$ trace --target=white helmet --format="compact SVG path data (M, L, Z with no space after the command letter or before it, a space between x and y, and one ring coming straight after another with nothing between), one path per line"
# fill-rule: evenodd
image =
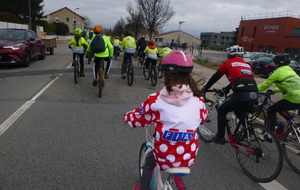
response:
M244 53L244 48L240 46L236 45L235 45L233 46L232 46L226 49L227 50L227 54L232 55L243 55Z

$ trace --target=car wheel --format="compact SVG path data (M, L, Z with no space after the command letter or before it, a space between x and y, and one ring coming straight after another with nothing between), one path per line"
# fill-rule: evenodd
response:
M266 77L268 78L274 73L272 71L268 73Z
M45 58L45 49L46 48L42 47L42 50L41 50L39 59L42 60L46 59Z
M23 65L23 66L28 67L30 66L30 60L31 62L30 54L28 50L26 50L24 54Z

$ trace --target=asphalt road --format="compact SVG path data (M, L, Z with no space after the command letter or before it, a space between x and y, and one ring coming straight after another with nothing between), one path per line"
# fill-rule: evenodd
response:
M158 91L164 86L161 78L156 87L152 87L149 81L144 80L140 68L135 67L135 79L131 88L120 76L120 60L114 60L110 74L110 78L106 82L102 98L98 98L97 89L92 86L92 65L85 65L86 78L81 78L78 84L74 83L71 61L71 52L67 47L67 42L59 42L58 47L53 55L47 55L45 60L34 60L29 68L17 67L0 67L0 190L28 189L32 190L89 189L111 190L122 189L131 189L138 180L138 154L140 146L145 140L144 129L131 129L123 120L123 116L127 111L138 107L141 102L145 100L148 94ZM250 190L277 189L299 189L300 182L300 175L293 172L285 162L282 172L276 180L264 187L248 178L243 172L238 164L235 154L235 150L229 145L222 146L200 142L200 147L196 163L191 169L191 175L185 177L190 189ZM214 71L197 65L194 71L196 76L200 75L208 79ZM223 78L215 85L220 87L227 83L227 79Z

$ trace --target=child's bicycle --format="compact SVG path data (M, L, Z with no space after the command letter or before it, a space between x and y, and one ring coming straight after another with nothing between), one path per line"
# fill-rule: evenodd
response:
M163 183L162 179L161 172L156 166L155 160L152 151L154 149L153 145L154 139L153 134L155 133L154 124L150 124L145 127L146 135L146 139L147 141L142 144L140 149L139 158L139 171L140 183L135 185L132 190L143 190L148 189L155 190L173 190L174 186L179 190L186 190L187 188L184 182L183 176L190 174L190 169L187 167L169 168L164 171L168 174L168 176Z
M235 111L239 116L239 120L231 111L227 116L227 121L226 126L228 138L228 142L235 148L238 161L240 166L246 175L256 182L269 182L275 179L279 174L282 168L283 160L282 151L279 143L271 130L270 130L261 124L252 122L249 118L248 113L252 113L256 107L255 102L251 102L246 106ZM199 126L199 135L202 140L207 143L213 142L213 137L215 137L217 133L217 110L224 100L226 96L225 92L220 89L207 90L214 93L215 102L206 98L206 104L209 115L208 120L204 124ZM262 134L266 134L270 136L270 141L262 140L259 138Z

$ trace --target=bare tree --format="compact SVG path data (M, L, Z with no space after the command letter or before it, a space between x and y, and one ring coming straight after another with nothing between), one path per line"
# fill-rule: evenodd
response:
M175 15L175 11L170 6L170 1L168 0L135 0L135 1L137 5L137 10L140 10L142 18L142 22L145 28L149 30L150 32L150 40L152 37L152 35L155 30L159 30L160 29Z
M128 5L127 3L127 7L126 9L129 14L129 16L125 19L127 19L127 23L126 27L128 27L125 29L129 29L132 30L135 35L134 36L137 40L137 37L139 33L144 27L142 21L142 14L140 10L136 9L134 9L130 1Z
M126 24L123 18L121 17L119 21L117 22L113 28L112 35L122 37L122 36L125 32L125 28Z
M83 16L84 23L84 27L88 28L86 27L93 27L91 25L91 21L90 20L87 16Z

